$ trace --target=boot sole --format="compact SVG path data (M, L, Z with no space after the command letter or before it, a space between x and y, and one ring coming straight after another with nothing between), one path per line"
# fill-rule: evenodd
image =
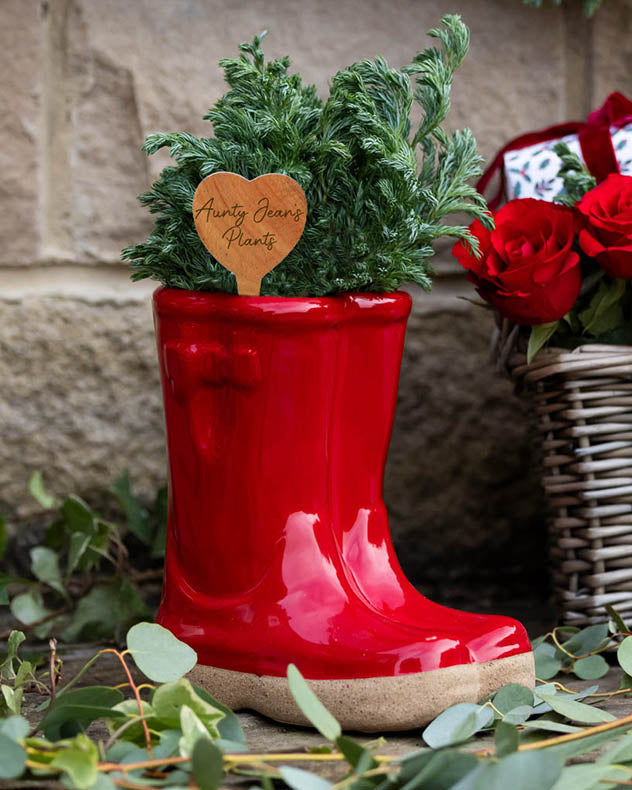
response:
M445 709L459 702L478 703L507 683L517 683L533 689L535 682L534 655L530 652L482 663L475 663L398 676L329 680L308 680L309 685L324 705L340 723L343 729L367 732L402 731L416 728L429 722ZM251 709L277 721L297 725L310 725L294 701L285 677L262 676L198 664L188 675L191 682L201 687L233 710Z

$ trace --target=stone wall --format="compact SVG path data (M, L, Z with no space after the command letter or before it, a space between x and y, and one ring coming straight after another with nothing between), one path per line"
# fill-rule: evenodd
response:
M150 283L131 284L119 257L120 248L145 237L152 223L135 201L168 160L162 155L147 160L138 147L151 131L181 129L198 134L208 132L200 116L224 90L217 60L234 54L237 43L266 28L268 55L291 54L294 66L324 94L329 76L353 60L382 53L398 67L429 42L423 33L447 12L460 12L472 30L471 52L454 87L452 124L472 126L486 157L515 134L572 118L581 118L613 89L630 91L632 6L623 0L610 0L591 23L582 18L577 0L567 0L566 8L531 9L514 0L313 0L308 3L254 0L133 0L2 0L0 7L0 239L0 426L0 510L16 520L30 512L25 483L33 469L41 469L58 494L71 490L98 501L113 476L128 466L140 491L149 495L165 476L162 424L149 305ZM541 583L543 546L542 504L525 428L524 405L512 397L510 383L495 377L487 355L490 318L456 298L471 291L445 249L439 250L435 294L415 293L403 370L400 403L387 476L387 497L402 559L414 578L445 599L461 597L487 604L470 590L476 581L497 598L506 587Z

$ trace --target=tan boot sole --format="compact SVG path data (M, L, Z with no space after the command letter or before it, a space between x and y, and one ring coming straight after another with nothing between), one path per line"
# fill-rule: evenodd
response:
M462 665L419 673L388 677L330 680L308 680L309 685L326 707L340 723L343 729L370 732L408 730L426 724L451 705L461 702L479 702L505 684L512 682L534 688L535 678L533 653L529 652L488 662ZM292 698L286 677L261 676L198 664L188 675L189 679L233 710L248 708L280 722L301 725L310 725Z

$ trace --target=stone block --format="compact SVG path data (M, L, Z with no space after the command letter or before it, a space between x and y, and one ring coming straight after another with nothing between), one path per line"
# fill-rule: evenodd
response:
M41 31L40 4L31 0L4 0L0 12L0 103L3 109L0 115L0 204L3 208L0 212L0 263L31 262L37 258L40 244L40 218L43 196L41 190L39 150L40 146L39 118L41 98L40 65L40 45Z

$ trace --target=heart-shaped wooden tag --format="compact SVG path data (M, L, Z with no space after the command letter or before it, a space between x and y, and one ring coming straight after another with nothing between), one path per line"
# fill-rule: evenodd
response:
M235 274L239 295L259 295L262 277L282 261L297 244L305 226L307 206L305 195L299 184L290 177L280 174L265 174L250 181L235 173L221 172L207 176L197 187L193 201L193 213L195 225L201 240L218 262Z

